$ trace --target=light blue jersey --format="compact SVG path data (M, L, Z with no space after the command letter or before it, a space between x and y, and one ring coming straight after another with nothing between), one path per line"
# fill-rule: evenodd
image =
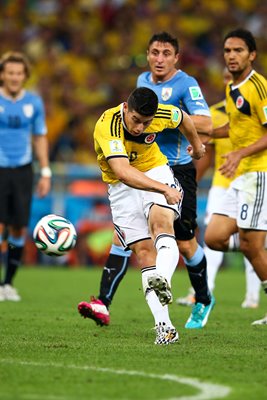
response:
M28 91L23 91L22 96L14 101L0 93L0 167L16 167L25 165L32 162L32 135L44 135L47 131L45 120L44 106L42 100L39 96Z
M169 80L164 82L159 82L155 84L152 80L152 76L151 72L145 72L139 75L137 82L137 87L147 87L153 90L157 95L160 103L165 104L171 104L179 107L190 115L195 115L210 116L209 108L203 96L200 88L196 80L181 70L178 70L176 74ZM182 133L177 134L177 130L165 130L164 133L157 136L157 142L161 150L167 157L171 166L187 164L193 160L187 153L188 141Z

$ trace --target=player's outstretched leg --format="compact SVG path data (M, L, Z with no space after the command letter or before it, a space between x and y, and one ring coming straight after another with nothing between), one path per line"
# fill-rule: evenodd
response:
M86 302L84 301L79 303L78 306L78 312L85 318L89 318L95 321L97 325L103 326L104 325L109 325L110 321L109 311L108 310L101 300L97 299L96 299L92 296L90 302Z

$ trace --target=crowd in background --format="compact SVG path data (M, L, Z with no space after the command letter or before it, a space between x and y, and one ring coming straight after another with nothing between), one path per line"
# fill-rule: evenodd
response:
M237 27L243 27L252 31L258 42L258 59L256 64L258 72L266 76L267 64L267 3L260 0L217 0L213 2L208 0L21 0L2 0L0 18L0 53L12 50L24 51L31 60L33 68L29 86L43 97L46 109L51 161L75 162L90 164L96 163L92 137L95 123L103 110L116 105L125 100L136 85L136 77L141 71L146 69L146 47L148 40L154 33L165 30L178 37L180 44L180 68L196 77L210 105L220 100L223 92L222 71L224 64L222 54L222 40L226 32Z

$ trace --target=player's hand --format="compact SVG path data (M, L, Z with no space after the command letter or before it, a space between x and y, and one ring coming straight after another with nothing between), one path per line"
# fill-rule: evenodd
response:
M179 190L181 189L180 188L176 188L170 187L167 185L166 186L166 190L164 193L166 200L169 205L173 205L177 204L182 200L183 196L183 192Z
M239 151L233 151L221 156L221 157L225 159L225 161L223 165L219 168L220 173L226 177L229 178L233 178L241 160L242 159L241 154Z
M51 178L47 177L40 177L40 178L37 184L36 190L38 197L40 197L41 198L46 196L50 190L51 188Z
M197 160L201 158L205 155L206 151L206 148L204 144L202 143L200 147L197 149L193 149L192 145L189 145L187 148L187 153L193 158Z

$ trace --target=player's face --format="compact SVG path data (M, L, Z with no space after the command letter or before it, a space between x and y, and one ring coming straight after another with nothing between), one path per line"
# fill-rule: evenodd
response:
M150 46L147 52L147 58L152 74L154 81L165 81L171 78L176 71L176 63L178 62L179 54L175 53L175 49L170 43L166 43L157 41L154 41Z
M224 46L224 57L226 65L229 71L233 76L235 81L239 78L240 81L244 79L251 70L252 68L252 63L256 56L256 51L250 52L246 44L242 39L235 37L231 37L226 40Z
M143 116L135 111L130 111L126 102L124 105L124 122L127 128L127 130L130 134L134 136L138 136L142 134L145 130L151 123L153 119L154 116Z
M3 87L6 92L10 95L14 97L15 96L20 92L24 84L26 78L25 69L24 65L22 63L12 62L7 62L4 66L4 68L1 74L1 78L3 83Z

